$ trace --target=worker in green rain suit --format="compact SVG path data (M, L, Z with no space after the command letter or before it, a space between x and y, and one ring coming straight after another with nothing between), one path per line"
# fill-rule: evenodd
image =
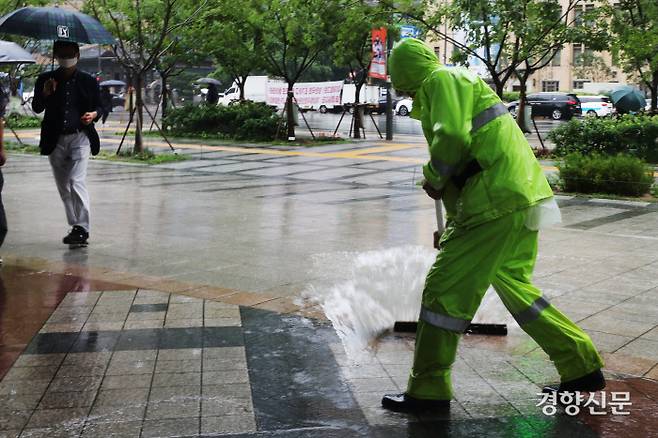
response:
M525 137L498 97L484 81L466 69L442 67L432 50L421 41L409 38L404 40L393 49L389 62L390 75L395 89L414 98L411 116L420 120L429 146L430 160L424 167L425 189L430 196L443 201L447 214L447 228L440 238L440 252L426 279L417 331L413 366L406 393L384 395L382 406L397 411L414 411L449 408L452 391L450 374L460 337L470 323L488 287L492 285L523 330L537 342L553 361L561 377L561 383L544 390L575 391L594 391L606 387L601 370L603 362L588 336L549 302L531 282L538 244L538 230L542 222L552 223L550 217L559 213L552 191Z

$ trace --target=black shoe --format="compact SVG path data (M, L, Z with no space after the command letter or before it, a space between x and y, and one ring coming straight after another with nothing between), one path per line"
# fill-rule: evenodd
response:
M382 407L389 410L397 412L414 412L448 410L450 409L450 400L418 399L410 396L405 393L400 394L386 394L382 399Z
M570 381L569 381L558 384L548 385L543 388L542 392L546 393L557 392L592 392L604 389L606 386L606 381L600 369L581 377Z
M69 234L63 238L63 243L70 245L87 245L89 236L89 233L83 228L79 226L73 226L73 227Z

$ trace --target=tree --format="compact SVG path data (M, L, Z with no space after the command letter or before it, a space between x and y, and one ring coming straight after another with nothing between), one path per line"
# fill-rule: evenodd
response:
M363 0L355 2L343 11L343 18L337 30L337 38L334 44L334 58L337 65L348 66L354 80L355 88L355 103L357 109L360 102L360 92L367 80L372 58L371 32L373 28L378 28L388 24L390 15L386 13L380 6L370 6L368 1ZM362 117L361 111L357 110L353 115L354 125L354 138L360 138L361 123ZM393 36L389 34L389 39Z
M395 5L389 2L389 6L415 21L439 38L454 45L455 51L452 62L467 63L469 58L479 60L486 70L497 94L501 97L507 82L515 75L521 83L521 96L525 97L525 84L532 73L546 66L565 44L582 37L584 33L575 28L574 12L585 0L569 0L562 6L558 0L456 0L437 5L431 0L402 0ZM519 122L523 122L523 99L520 99ZM600 37L598 31L594 35Z
M260 52L264 60L266 68L270 74L283 78L287 84L286 114L287 118L288 139L295 139L295 129L293 113L294 96L293 87L305 71L314 64L322 52L327 50L334 42L336 29L340 24L340 12L345 6L346 0L337 0L329 2L324 0L261 0L259 8L252 9L249 20L252 26L262 37Z
M612 69L601 56L591 53L583 53L574 60L573 70L575 77L579 78L588 79L594 82L606 82L610 80L614 77L614 73Z
M621 0L616 7L608 8L611 18L611 29L613 50L618 53L624 70L627 74L637 76L651 91L651 111L656 113L658 100L658 3L654 0Z
M206 1L196 4L189 0L89 0L86 5L93 14L117 39L118 44L114 48L115 55L129 75L135 92L135 138L133 153L137 154L143 151L142 133L144 100L143 91L146 73L155 67L176 43L175 33L191 23L206 5Z
M257 2L236 2L229 0L219 0L208 10L204 14L204 19L199 21L197 27L199 33L208 36L204 39L203 46L204 52L220 65L223 71L228 73L240 89L240 101L245 101L244 88L248 76L254 72L264 68L261 51L261 26L254 26L250 20L251 15L258 9Z

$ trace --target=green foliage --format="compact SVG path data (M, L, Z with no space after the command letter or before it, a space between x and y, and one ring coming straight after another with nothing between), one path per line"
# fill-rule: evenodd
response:
M573 152L579 152L586 155L596 153L614 155L620 153L627 153L658 164L658 116L634 115L625 115L617 118L594 118L574 119L557 127L549 133L548 138L556 144L554 152L556 156L563 156Z
M14 129L37 128L41 126L41 118L35 116L31 116L22 114L16 112L12 112L5 118L5 122L7 126Z
M117 154L106 151L102 151L94 158L97 159L113 161L120 161L138 163L153 165L171 162L183 161L189 159L188 155L173 153L163 153L157 154L153 151L147 148L145 148L142 152L134 153L131 151L121 151Z
M386 0L394 10L414 20L422 27L435 35L437 40L445 39L454 45L452 61L464 64L472 57L479 59L490 75L496 91L501 97L506 83L514 76L523 76L520 71L528 74L544 67L558 50L569 42L584 42L594 49L600 50L605 45L604 32L598 25L600 21L589 17L588 26L574 26L574 10L583 4L584 0L572 0L566 3L556 0L452 0L444 3L433 0ZM455 32L460 32L463 37L455 38Z
M5 119L5 124L9 127L13 129L17 129L38 128L41 126L41 118L34 116L27 116L24 114L13 112L8 115Z
M520 92L516 91L512 91L512 92L507 91L503 93L502 100L506 102L510 102L514 101L519 100Z
M11 152L15 152L29 154L40 154L40 150L38 146L31 145L27 144L22 144L17 142L11 141L4 141L4 149Z
M610 22L612 50L614 54L618 54L623 68L626 73L637 77L651 90L654 96L658 93L658 2L654 0L621 0L614 6L610 5L607 9L612 18Z
M558 165L561 183L565 192L593 193L602 193L626 196L640 196L648 193L654 181L652 168L639 158L621 154L612 156L594 154L587 156L577 153L570 153Z
M186 106L172 110L167 115L163 122L164 128L175 135L208 138L227 138L243 140L253 140L262 141L275 139L276 131L281 119L272 108L262 103L243 102L244 103L227 106L210 106L206 105L192 106Z

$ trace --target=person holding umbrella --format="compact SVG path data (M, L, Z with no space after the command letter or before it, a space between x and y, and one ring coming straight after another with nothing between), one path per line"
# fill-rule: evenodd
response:
M77 43L65 41L56 41L54 45L54 53L59 65L59 69L41 74L37 79L32 107L37 114L45 111L41 132L40 147L42 155L48 155L58 190L64 205L68 223L72 227L68 235L63 238L63 244L74 245L87 245L90 229L89 212L90 208L89 197L86 185L87 166L90 153L96 155L100 148L100 140L94 124L103 114L98 83L92 76L75 68L79 58L79 48Z
M45 111L41 132L40 145L41 153L49 157L58 189L65 207L67 219L72 228L62 242L73 246L86 245L89 235L89 198L85 182L89 153L96 155L100 148L100 140L93 124L104 114L100 104L100 94L97 81L88 74L80 71L76 67L79 57L78 43L115 44L115 39L96 19L80 12L56 7L23 7L11 12L0 18L0 33L28 36L34 39L55 41L53 48L53 60L58 59L59 69L41 74L36 82L32 108L37 113Z
M9 93L0 82L0 167L4 166L6 162L6 153L4 147L3 137L4 131L4 118L7 105L9 101ZM3 244L8 231L7 221L1 194L4 184L4 178L2 173L0 170L0 248ZM2 263L2 259L0 256L0 266Z

